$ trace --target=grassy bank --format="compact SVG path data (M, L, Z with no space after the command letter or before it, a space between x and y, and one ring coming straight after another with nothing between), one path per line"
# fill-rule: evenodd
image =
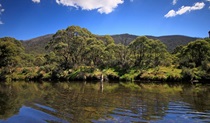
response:
M73 81L77 80L82 81L97 81L102 79L102 77L104 81L151 81L172 82L191 81L192 79L201 80L202 76L199 76L202 71L200 71L197 69L192 72L192 69L191 72L186 71L186 69L179 69L172 66L170 67L160 67L152 68L144 70L138 69L133 69L124 74L120 76L118 72L117 73L115 69L108 68L110 69L104 69L102 70L95 68L87 66L82 66L73 69L63 70L56 69L52 70L48 69L45 67L33 67L15 68L12 72L5 75L4 79L9 81L12 80L36 81ZM195 76L197 77L193 78L191 78Z

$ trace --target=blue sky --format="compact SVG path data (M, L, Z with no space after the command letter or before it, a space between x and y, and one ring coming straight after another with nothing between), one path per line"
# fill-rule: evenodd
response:
M0 0L0 37L3 37L7 36L22 40L30 39L35 37L54 33L58 30L67 28L68 26L75 25L86 28L95 34L103 35L108 34L119 34L126 33L138 35L151 35L155 36L170 35L183 35L195 37L207 37L210 29L210 0Z

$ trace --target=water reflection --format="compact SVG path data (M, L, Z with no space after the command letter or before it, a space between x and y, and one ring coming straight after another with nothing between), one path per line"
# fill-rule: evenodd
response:
M206 85L205 86L199 85L194 86L157 84L120 84L103 82L93 83L82 82L58 83L51 84L46 82L41 83L12 82L14 83L4 83L0 84L0 122L5 123L12 122L10 123L39 122L105 122L210 122L210 87Z

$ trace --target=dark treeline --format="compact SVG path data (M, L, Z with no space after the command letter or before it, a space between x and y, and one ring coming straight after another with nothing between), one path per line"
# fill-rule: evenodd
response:
M167 47L159 40L150 39L144 36L138 37L127 45L121 44L116 44L111 36L108 35L104 36L98 36L93 34L85 28L81 28L77 26L71 26L66 29L57 31L53 36L52 40L45 47L46 51L42 53L26 53L21 42L13 38L8 37L0 38L0 79L3 80L74 80L96 80L101 79L102 75L107 80L147 80L170 81L206 80L210 79L210 39L208 38L195 40L184 46L179 46L171 53L167 52Z

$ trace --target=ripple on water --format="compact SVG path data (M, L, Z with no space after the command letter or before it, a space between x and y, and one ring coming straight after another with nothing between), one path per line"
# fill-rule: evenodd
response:
M19 111L19 113L5 120L0 120L1 123L40 123L57 122L68 123L68 122L62 119L52 115L48 112L48 113L31 107L26 106L22 106ZM49 111L55 112L57 111L49 107L38 104L36 104L34 105L41 107L39 108L47 109Z
M206 112L199 112L194 110L190 105L190 104L183 102L179 101L181 102L171 102L169 103L169 107L167 111L166 110L166 115L162 121L160 122L165 121L170 121L182 123L192 123L197 122L195 123L200 122L209 122L210 120L210 113Z

